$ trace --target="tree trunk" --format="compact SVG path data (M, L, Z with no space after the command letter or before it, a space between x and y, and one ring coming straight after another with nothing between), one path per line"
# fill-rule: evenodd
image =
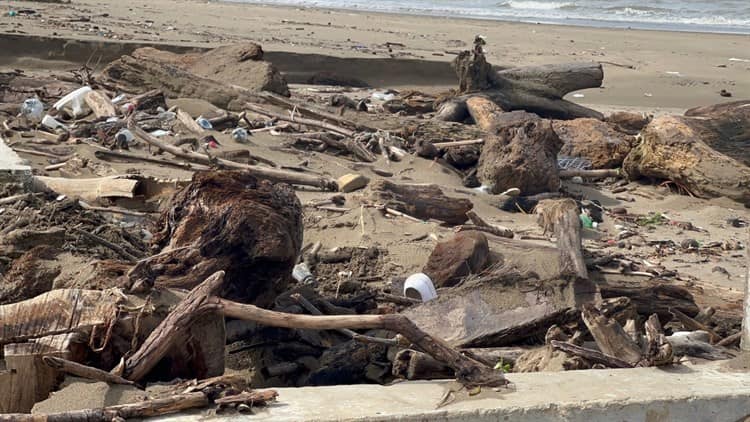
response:
M584 279L588 279L587 268L582 256L581 227L577 204L571 198L561 200L542 200L537 206L537 212L539 216L539 223L546 232L553 232L557 240L557 247L560 254L560 271L563 276L572 275Z

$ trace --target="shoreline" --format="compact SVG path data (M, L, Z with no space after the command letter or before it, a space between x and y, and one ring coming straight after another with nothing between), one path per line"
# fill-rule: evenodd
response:
M746 28L733 27L729 29L722 30L720 25L715 26L709 25L697 25L682 23L650 22L585 19L534 20L529 17L512 18L487 15L470 15L466 14L450 15L446 12L431 12L423 10L418 11L402 10L385 10L354 7L296 4L285 4L267 3L262 1L256 2L247 2L236 0L213 0L219 3L226 3L252 6L308 10L321 10L383 15L390 16L405 16L431 18L443 18L453 20L482 21L489 22L514 23L529 25L546 25L575 28L586 28L606 30L623 30L650 31L674 33L707 34L727 35L750 36L750 27ZM697 26L706 28L702 30L688 27ZM567 20L574 21L577 23L566 23ZM663 26L668 28L659 28Z
M603 62L605 75L604 88L581 91L573 100L582 104L636 108L651 112L661 109L683 109L750 97L750 62L729 61L730 57L750 60L750 35L587 27L385 13L216 1L212 2L165 0L137 0L124 4L108 0L80 0L66 5L25 1L11 2L5 0L0 5L40 10L39 17L0 18L0 34L49 37L73 41L138 42L211 48L215 46L251 41L261 44L266 51L318 55L342 59L406 59L448 63L459 51L467 49L476 34L487 36L488 59L492 64L505 67L588 61ZM375 79L377 88L446 89L445 78L419 73L420 82L411 86L385 81L381 84L372 70L360 65L357 71ZM719 92L723 89L733 93L731 98L720 97ZM77 22L84 15L89 21Z

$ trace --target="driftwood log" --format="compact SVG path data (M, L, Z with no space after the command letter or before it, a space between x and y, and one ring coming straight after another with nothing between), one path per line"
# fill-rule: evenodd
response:
M467 212L473 208L472 202L468 199L447 197L437 185L423 184L397 184L384 180L376 180L369 185L368 199L375 204L384 206L420 219L435 219L450 224L461 224L467 221Z
M464 51L454 59L453 66L459 80L459 96L445 102L439 108L437 117L442 120L463 121L468 115L466 100L472 96L481 95L495 103L505 111L524 110L545 117L561 119L573 119L581 117L588 117L603 119L603 115L596 111L562 99L569 93L577 90L600 87L603 79L603 71L600 63L573 63L513 68L497 71L486 60L482 47L483 41L477 38L473 51Z
M578 206L574 200L570 199L544 200L537 205L538 221L544 231L554 233L557 240L557 246L560 256L560 270L562 275L573 276L588 280L587 268L582 255L581 227Z

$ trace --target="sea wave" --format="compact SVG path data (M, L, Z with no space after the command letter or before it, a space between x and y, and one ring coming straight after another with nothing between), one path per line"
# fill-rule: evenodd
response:
M575 3L565 2L552 2L544 1L522 0L511 0L497 5L500 7L505 7L513 9L534 10L553 10L567 8L575 5Z

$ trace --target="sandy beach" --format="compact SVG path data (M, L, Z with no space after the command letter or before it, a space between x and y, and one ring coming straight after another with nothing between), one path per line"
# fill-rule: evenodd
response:
M485 35L488 43L488 58L494 65L509 66L585 61L598 61L604 63L605 79L603 88L584 91L574 100L581 103L615 107L619 109L636 108L645 111L678 110L750 96L750 36L722 34L591 28L492 21L253 5L232 3L166 0L121 2L94 0L77 0L69 4L14 1L0 1L0 8L33 9L36 13L0 17L0 33L59 37L70 39L152 42L209 47L248 39L262 44L265 50L323 54L339 57L413 59L448 62L477 35ZM421 88L435 90L447 88L426 77ZM722 88L733 94L732 99L718 96Z

